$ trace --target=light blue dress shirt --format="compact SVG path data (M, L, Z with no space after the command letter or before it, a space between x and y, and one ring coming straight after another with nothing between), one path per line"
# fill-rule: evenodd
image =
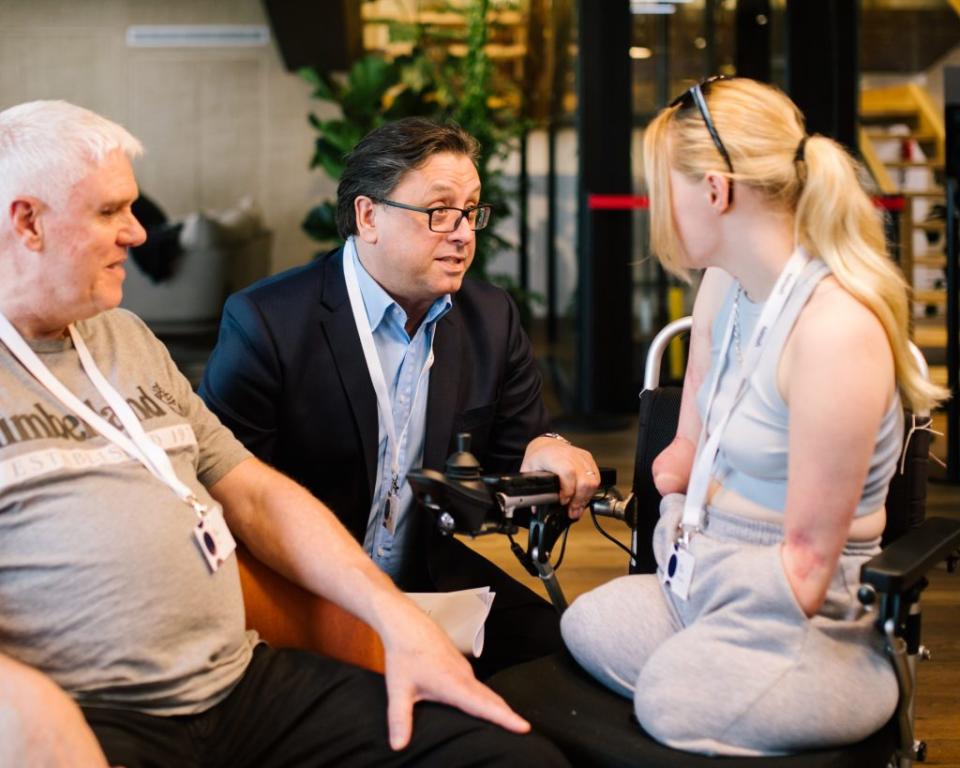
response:
M412 468L422 466L426 424L426 411L430 372L424 373L418 389L418 381L431 352L436 323L453 305L449 293L433 302L411 339L405 329L407 315L399 305L367 272L356 255L356 250L351 240L344 251L344 258L353 258L363 302L389 393L400 448L399 455L400 476L399 509L393 533L384 525L389 491L392 447L382 420L378 417L379 430L377 474L363 547L380 569L395 578L403 566L404 545L410 533L408 512L414 502L412 491L406 481L406 473Z

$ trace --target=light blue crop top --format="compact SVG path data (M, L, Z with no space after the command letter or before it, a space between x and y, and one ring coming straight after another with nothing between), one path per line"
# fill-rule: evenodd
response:
M798 316L818 283L829 274L829 268L819 259L813 258L803 271L780 316L770 331L756 368L749 380L749 386L733 412L723 434L713 474L725 487L766 508L783 512L786 500L788 460L788 408L777 388L777 370L784 344ZM879 508L885 501L887 488L898 463L903 437L903 416L899 396L895 394L878 430L869 469L855 516L865 515ZM720 350L738 286L735 282L715 318L711 334L711 371L697 394L698 409L702 421L714 370L718 364L725 366L711 414L709 427L713 429L730 406L739 365L732 342L726 361L718 361ZM752 302L742 293L739 301L740 335L744 348L758 321L764 305Z

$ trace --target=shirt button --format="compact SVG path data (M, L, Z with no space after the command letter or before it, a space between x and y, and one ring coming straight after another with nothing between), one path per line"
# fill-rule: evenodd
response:
M384 551L383 547L378 547L377 549L377 553L378 557L383 557L384 555Z

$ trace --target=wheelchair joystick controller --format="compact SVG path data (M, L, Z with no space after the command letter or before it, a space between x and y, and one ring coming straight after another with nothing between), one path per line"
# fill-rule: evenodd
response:
M445 475L462 486L482 493L486 491L481 475L481 466L476 458L470 451L471 435L467 433L458 433L456 437L456 451L447 458L445 465ZM456 529L456 520L449 511L444 510L439 513L437 520L438 528L446 535L452 534Z
M455 479L464 485L480 490L485 488L480 474L482 468L477 459L470 451L471 437L470 433L458 433L456 437L456 451L447 458L445 465L445 474L449 477Z
M511 550L529 574L540 578L557 610L562 612L567 604L550 561L552 550L572 524L567 508L559 503L560 491L559 477L549 472L531 472L497 475L484 475L482 466L471 450L471 435L461 432L456 438L456 449L447 459L443 473L430 469L411 470L406 476L419 505L433 515L437 529L444 535L465 534L473 537L494 533L505 534L510 540ZM600 469L600 488L588 504L593 515L617 518L632 526L636 516L636 504L632 494L623 499L616 490L616 470ZM522 528L528 530L526 550L511 538Z

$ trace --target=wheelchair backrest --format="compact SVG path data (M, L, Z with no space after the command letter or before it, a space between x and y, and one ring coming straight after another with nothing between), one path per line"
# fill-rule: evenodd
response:
M657 570L650 543L659 515L660 495L653 484L652 465L655 458L666 448L676 435L682 392L681 387L665 386L644 390L640 396L638 424L638 434L634 470L633 490L637 505L637 522L633 536L634 560L630 568L630 573L652 573Z

